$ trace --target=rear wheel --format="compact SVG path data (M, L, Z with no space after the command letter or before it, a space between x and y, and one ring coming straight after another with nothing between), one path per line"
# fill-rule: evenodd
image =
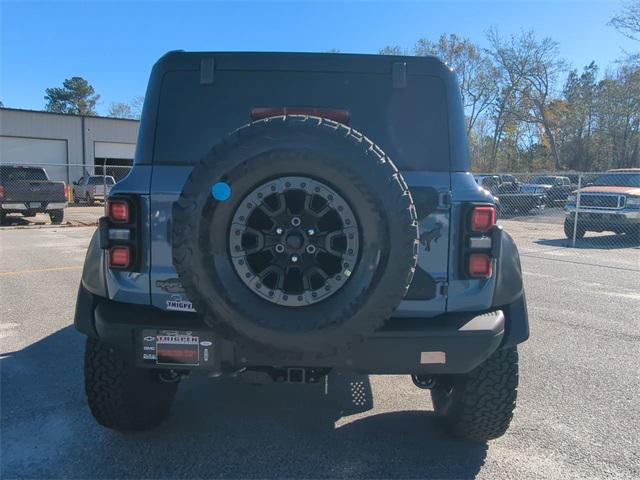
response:
M54 224L58 224L62 223L64 216L64 210L62 209L58 209L56 210L52 210L48 212L52 223Z
M454 435L463 439L476 442L481 442L500 437L507 431L515 409L518 383L518 356L516 347L497 351L483 363L469 373L458 375L448 375L440 377L431 392L435 412L441 415Z
M136 368L130 364L127 358L115 349L93 338L88 338L86 343L84 372L85 376L85 388L88 404L93 415L100 424L108 428L121 431L144 430L158 425L168 414L177 389L177 383L166 383L161 380L156 370Z

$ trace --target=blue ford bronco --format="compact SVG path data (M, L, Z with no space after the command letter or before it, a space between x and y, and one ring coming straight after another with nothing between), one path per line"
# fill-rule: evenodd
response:
M505 434L514 412L518 379L517 345L529 337L528 319L518 251L511 237L495 224L494 198L475 182L470 170L463 109L455 74L437 58L340 54L181 52L166 53L153 67L144 105L133 168L128 176L111 189L106 211L88 249L77 300L75 327L87 336L84 372L88 405L99 424L121 431L152 428L167 415L180 380L200 371L212 376L259 375L275 382L316 383L334 369L366 374L409 374L417 387L430 390L434 407L456 436L480 442Z

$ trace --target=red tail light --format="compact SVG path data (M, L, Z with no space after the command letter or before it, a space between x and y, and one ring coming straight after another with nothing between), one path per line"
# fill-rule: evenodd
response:
M3 199L5 195L5 187L1 185L0 186L0 199Z
M308 115L326 118L348 125L350 117L348 111L346 110L330 108L312 107L258 107L251 110L251 117L252 121L270 117L288 115Z
M470 223L470 229L474 232L485 232L492 228L495 224L495 210L493 206L475 206L472 211Z
M131 251L129 246L118 246L112 247L109 251L109 267L112 268L121 268L121 269L129 267L131 260Z
M63 187L64 189L64 195L66 200L69 201L69 186L65 183Z
M130 219L130 215L129 206L128 202L123 200L108 200L108 208L107 210L109 219L115 223L129 223Z
M469 256L468 272L471 277L482 278L490 278L492 275L492 260L489 255L485 254L474 253Z

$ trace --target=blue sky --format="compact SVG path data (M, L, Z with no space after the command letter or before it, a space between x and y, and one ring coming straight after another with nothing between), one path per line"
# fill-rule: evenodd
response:
M196 50L321 51L336 48L343 52L374 53L383 45L396 44L409 48L421 37L436 39L441 32L456 33L484 45L486 29L496 25L504 35L533 28L540 36L550 36L559 42L561 54L572 66L581 67L594 59L603 69L613 67L623 50L638 51L638 44L626 39L606 23L621 7L617 0L599 1L513 1L333 2L300 1L296 2L194 2L190 1L140 2L17 2L0 0L0 100L9 108L44 109L44 88L60 85L63 79L76 75L85 77L101 96L97 112L105 114L111 101L126 101L144 93L150 69L154 61L166 51L175 49Z

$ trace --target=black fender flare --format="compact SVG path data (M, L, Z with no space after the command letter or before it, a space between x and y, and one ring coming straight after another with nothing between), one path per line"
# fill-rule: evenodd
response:
M494 236L494 244L498 251L493 254L498 258L496 273L496 281L492 305L497 309L503 310L505 317L505 334L500 348L512 347L529 339L529 324L527 306L522 275L522 268L518 249L512 237L499 227Z
M96 230L91 239L86 255L80 284L77 298L74 319L74 326L80 332L94 338L99 338L95 329L94 314L96 305L108 298L108 292L106 284L104 264L104 251L100 246L100 239L99 230Z

